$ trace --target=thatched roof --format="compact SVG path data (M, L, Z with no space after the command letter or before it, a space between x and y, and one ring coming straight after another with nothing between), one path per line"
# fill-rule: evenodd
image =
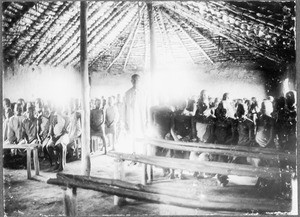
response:
M156 64L166 64L174 62L185 64L200 64L233 61L237 62L252 61L281 64L281 63L295 60L295 13L295 2L223 2L219 1L199 2L166 2L153 2L155 50L156 54ZM80 2L4 2L2 6L3 12L3 42L5 65L16 61L22 64L46 64L54 66L58 65L79 67L80 53L80 31L79 8ZM121 73L125 71L143 70L148 67L150 55L149 20L146 3L130 2L89 2L88 17L88 54L90 71L106 71L112 73Z

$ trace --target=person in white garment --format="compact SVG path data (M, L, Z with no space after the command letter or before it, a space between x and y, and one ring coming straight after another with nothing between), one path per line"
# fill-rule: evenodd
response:
M143 137L145 131L146 125L146 118L147 114L146 105L146 99L144 91L141 89L140 84L140 77L138 74L134 74L131 78L132 87L125 93L124 105L125 113L125 128L127 132L128 138L130 138L132 146L132 150L130 151L137 153L142 153L143 147L142 147L138 145L134 142L134 139L139 137Z

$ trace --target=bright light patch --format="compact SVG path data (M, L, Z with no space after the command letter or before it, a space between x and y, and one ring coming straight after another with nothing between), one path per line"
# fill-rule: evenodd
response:
M286 93L290 91L289 86L289 80L287 77L283 82L283 83L282 87L283 91L284 96Z
M9 97L12 101L16 101L19 98L23 98L27 101L33 101L37 98L41 98L46 101L50 100L53 103L59 106L63 106L68 103L69 98L80 98L81 96L80 92L81 88L79 76L73 69L63 68L56 67L56 68L41 66L40 68L34 69L29 67L22 69L19 73L8 80L4 82L4 87L5 97Z

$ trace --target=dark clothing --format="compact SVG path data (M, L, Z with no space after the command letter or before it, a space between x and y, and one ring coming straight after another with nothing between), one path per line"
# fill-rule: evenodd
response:
M28 143L32 143L36 138L37 140L37 119L35 118L31 119L27 118L23 121L23 138L25 138L27 142Z
M254 135L254 124L250 119L246 118L242 118L238 119L238 145L249 146L254 143L255 140Z
M37 126L39 138L41 139L41 142L43 142L46 138L49 132L50 126L50 122L49 118L43 116L39 116L37 119Z
M157 136L161 138L165 138L165 137L169 132L170 134L171 126L171 121L172 113L171 109L165 106L163 107L157 106L151 108L151 115L153 123Z
M175 128L173 128L176 134L182 137L182 138L186 137L190 137L191 139L192 133L192 117L180 114L176 114L176 112L173 116L172 121L172 126Z
M91 126L91 130L95 132L102 131L102 128L105 120L104 117L104 113L102 109L94 109L91 111L90 122Z
M230 142L228 142L232 136L232 122L228 119L230 118L218 118L215 123L215 129L214 133L216 141L219 144L227 144Z

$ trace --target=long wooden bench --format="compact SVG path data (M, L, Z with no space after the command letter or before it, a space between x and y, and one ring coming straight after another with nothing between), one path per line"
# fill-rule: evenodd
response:
M200 197L196 194L194 195L186 194L177 189L177 190L171 187L162 188L148 185L134 184L118 179L108 179L96 177L58 173L56 179L49 179L46 183L62 186L64 186L64 194L65 214L68 216L77 216L77 188L99 191L108 194L115 195L115 199L118 198L123 200L114 200L114 205L120 205L124 204L124 198L127 198L155 203L160 203L172 205L197 209L210 210L236 211L237 212L258 212L262 213L269 212L273 212L276 206L277 211L286 212L290 212L288 202L284 201L278 202L275 205L273 200L263 199L258 199L256 200L223 195L223 197L218 197L211 195L207 195L207 197ZM116 158L116 165L120 162Z
M205 201L198 200L187 199L185 194L176 195L168 190L161 191L155 191L151 186L147 185L147 165L155 166L163 168L179 169L194 172L200 172L253 177L259 177L269 179L277 179L294 180L291 185L295 186L295 177L293 178L294 171L281 168L271 167L259 167L230 163L203 161L196 161L185 159L171 158L148 155L146 151L147 145L164 147L177 150L192 151L200 151L221 154L231 154L227 146L217 146L213 147L202 145L207 147L198 147L198 143L184 143L161 140L152 140L144 139L139 141L145 144L145 152L143 155L139 154L128 154L116 152L108 152L107 155L115 158L114 179L104 179L92 177L87 177L63 174L58 174L56 179L50 179L47 183L63 186L67 186L65 193L65 209L66 215L72 216L76 215L76 189L81 188L95 190L114 195L114 205L121 205L125 198L129 198L159 203L163 203L187 207L202 209L235 210L233 211L249 211L249 206L245 202L248 198L238 198L234 201L226 202L222 200L208 201L206 198ZM281 159L294 161L294 157L288 153L276 152L273 150L266 152L258 148L254 148L249 152L248 147L241 147L240 151L238 147L232 156L246 156L245 153L252 153L256 158L275 159ZM141 185L136 185L123 181L125 180L124 163L125 160L142 163ZM256 204L251 210L262 212L269 211L274 211L270 203L263 201ZM290 211L283 207L279 211ZM292 194L298 193L293 190ZM216 153L213 149L219 150ZM263 154L256 154L263 152Z
M296 163L296 153L294 152L280 151L276 149L268 148L255 147L251 147L232 145L226 145L214 144L202 143L182 142L165 140L149 138L137 138L136 141L145 145L160 147L169 149L185 151L204 152L209 153L220 154L230 156L247 157L264 159L271 160L282 160L294 163Z
M39 170L40 170L39 166L38 153L38 144L3 144L3 149L24 149L26 150L27 162L27 178L30 179L31 179L31 152L33 152L33 158L35 173L35 175L39 175Z

